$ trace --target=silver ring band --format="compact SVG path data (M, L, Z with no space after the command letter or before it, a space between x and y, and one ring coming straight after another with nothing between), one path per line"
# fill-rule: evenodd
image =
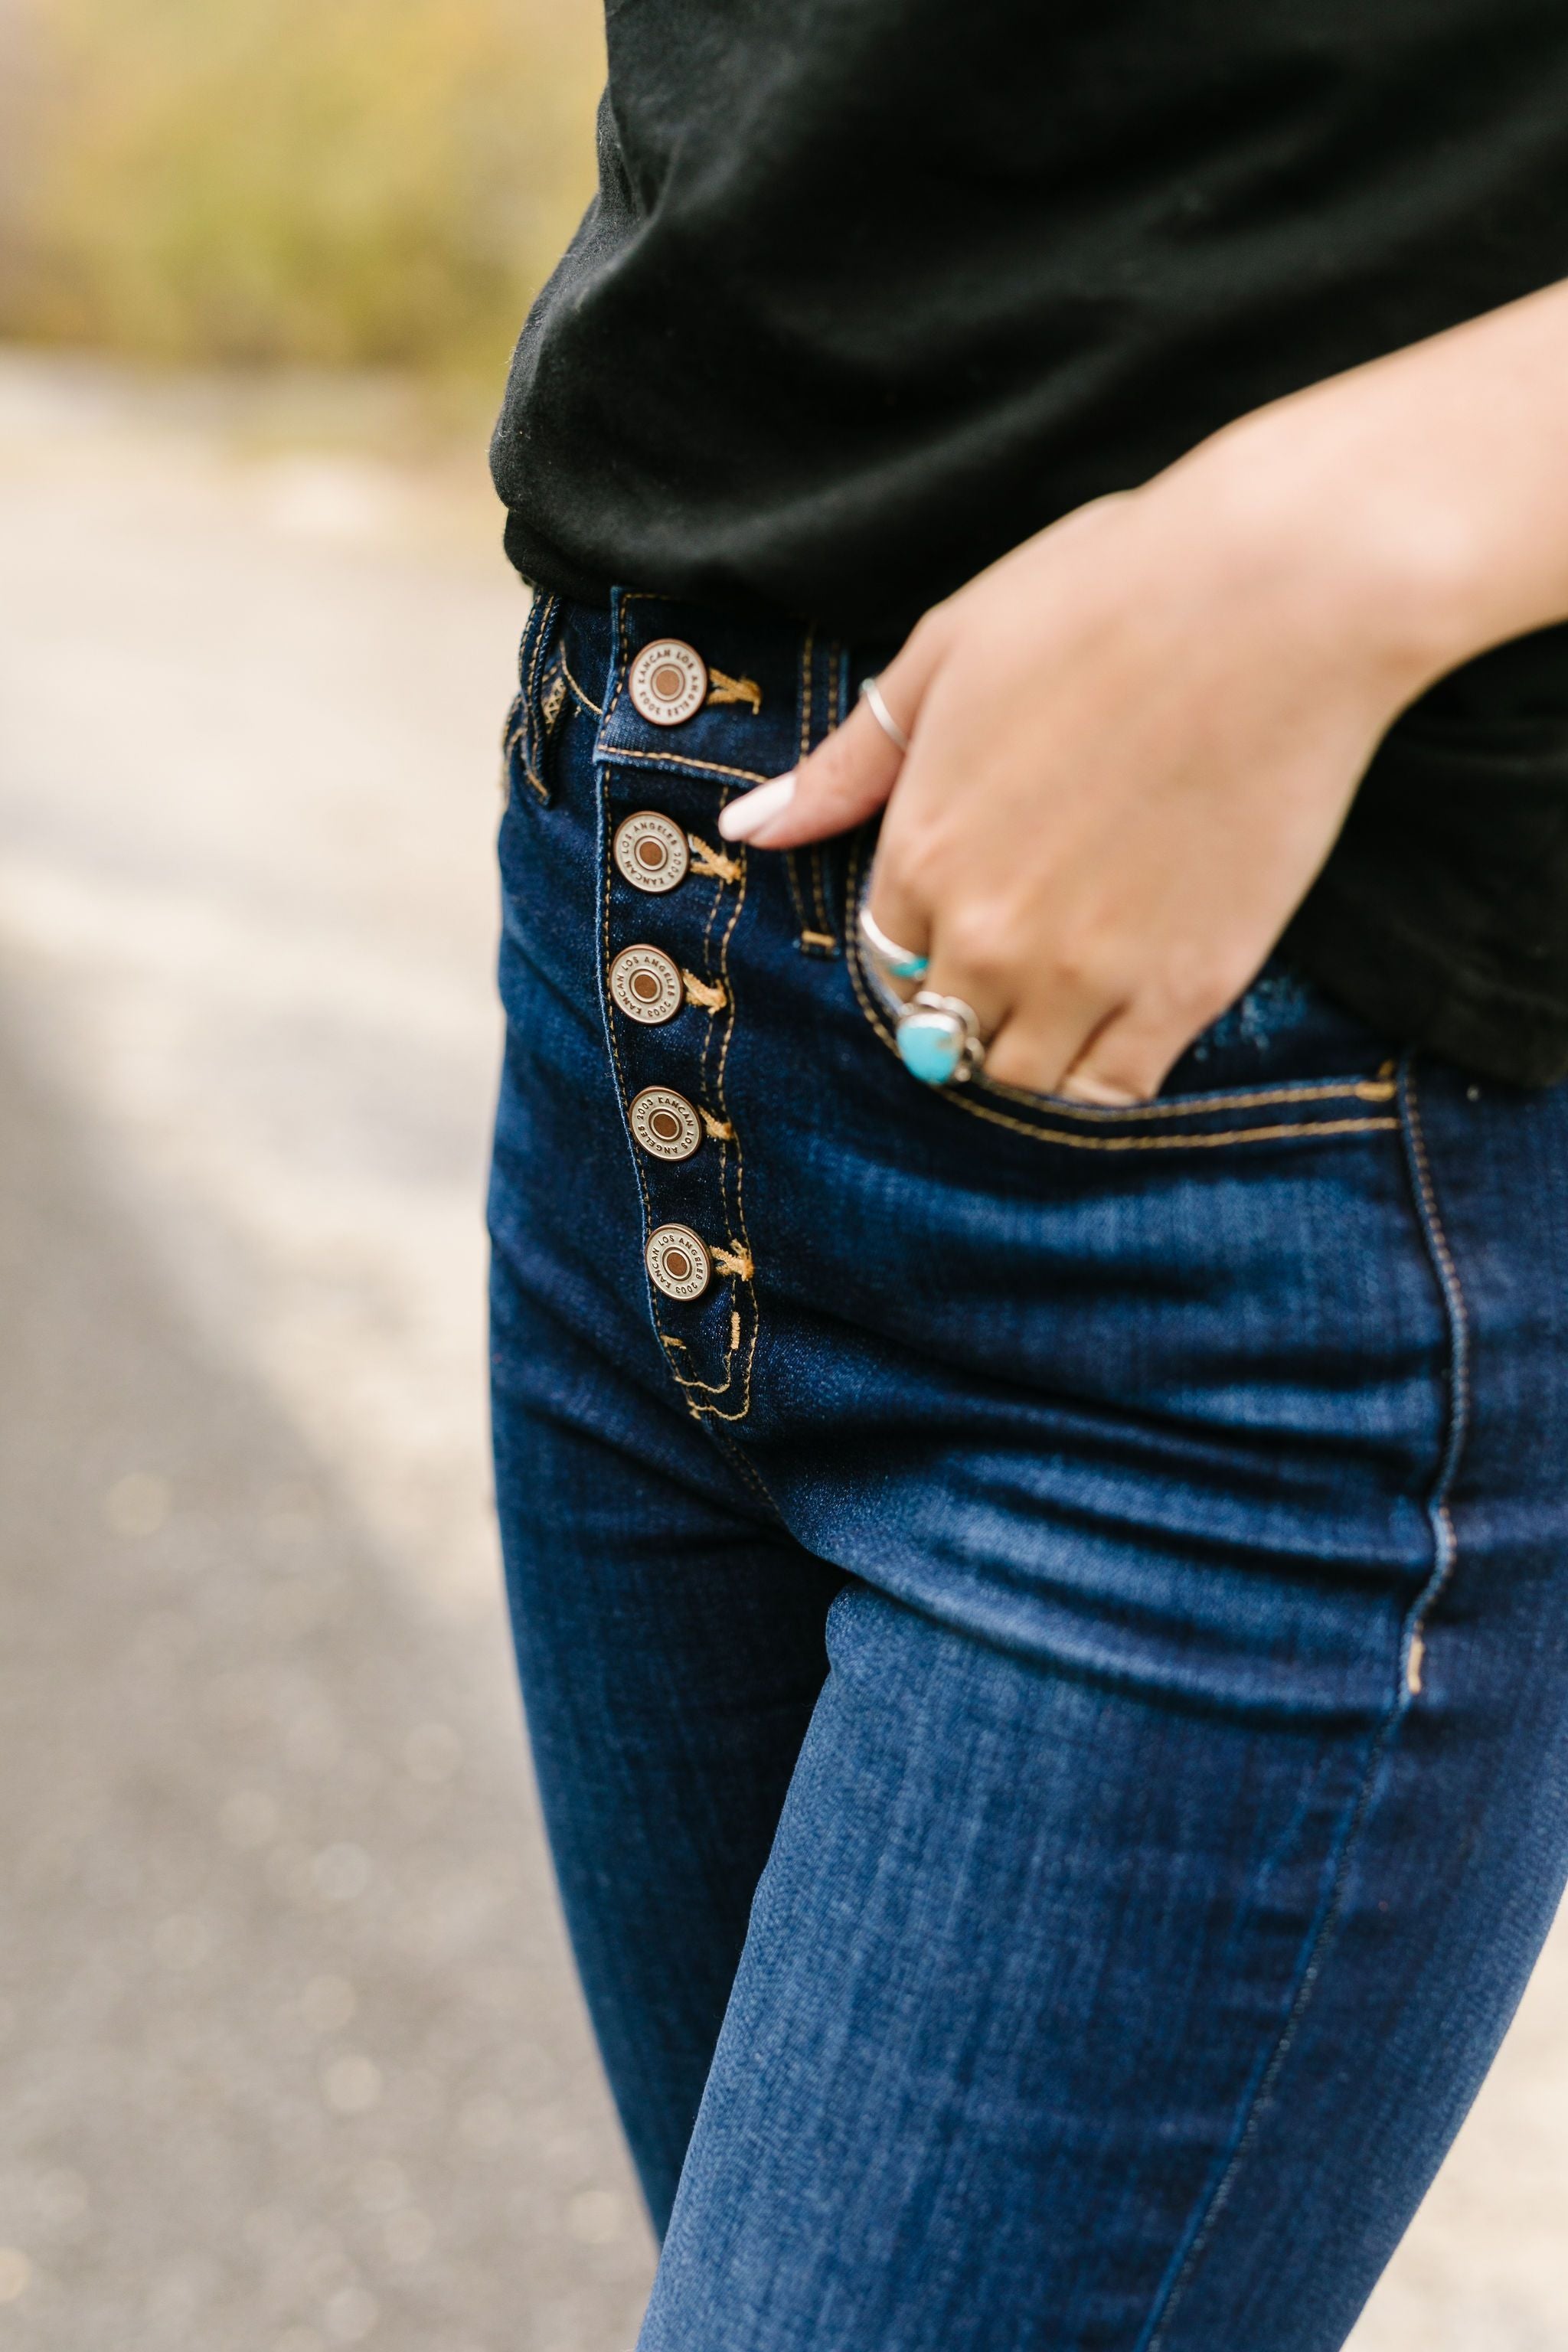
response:
M882 731L900 752L907 754L910 748L910 740L890 713L880 689L878 678L873 676L862 681L859 690L860 697L866 703Z
M866 905L862 904L858 913L858 923L863 942L890 977L901 980L917 980L923 977L929 967L929 959L926 955L902 947L883 931L874 919Z

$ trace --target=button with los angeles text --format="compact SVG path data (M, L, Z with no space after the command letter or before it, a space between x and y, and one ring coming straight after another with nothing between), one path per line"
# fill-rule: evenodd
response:
M700 1145L702 1131L697 1112L684 1097L668 1087L654 1087L641 1090L629 1104L628 1118L635 1139L651 1155L668 1161L682 1161L691 1157Z
M609 964L608 983L613 1002L629 1018L647 1025L657 1025L673 1017L684 1002L684 986L679 968L662 950L645 943L635 943L621 950Z
M673 889L684 879L689 864L689 852L685 834L666 814L645 809L628 815L617 827L613 843L614 860L623 877L642 891L658 894Z
M670 1298L688 1303L702 1296L711 1277L711 1261L703 1242L689 1228L677 1223L658 1226L649 1237L645 1255L648 1275L657 1287Z
M679 640L663 640L644 647L635 659L628 673L627 687L631 701L641 717L659 727L676 727L689 719L703 704L709 689L709 673L703 659L689 644Z

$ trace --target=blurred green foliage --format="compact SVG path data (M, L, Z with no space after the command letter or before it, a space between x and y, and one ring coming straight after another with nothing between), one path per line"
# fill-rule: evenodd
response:
M596 0L31 0L28 33L37 97L28 166L18 178L0 325L11 336L95 345L182 362L340 363L493 371L592 190L592 106L602 74L602 37Z

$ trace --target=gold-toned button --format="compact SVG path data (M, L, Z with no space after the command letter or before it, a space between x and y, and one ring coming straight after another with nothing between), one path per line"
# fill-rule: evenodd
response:
M611 961L607 982L614 1003L628 1018L653 1026L668 1020L681 1008L685 992L680 972L672 960L658 948L640 943L626 947Z
M681 1095L669 1088L656 1087L642 1090L630 1103L628 1117L634 1137L650 1154L667 1161L680 1161L689 1159L698 1150L702 1135L700 1122L691 1104Z
M702 657L684 641L666 640L645 646L633 662L627 678L628 694L635 708L645 719L662 728L683 724L702 706L709 689L709 674Z
M689 1228L675 1223L658 1226L648 1239L645 1259L650 1277L659 1290L675 1300L689 1302L701 1297L711 1278L711 1263L706 1246Z
M685 834L668 818L660 813L644 810L627 816L616 829L613 845L614 859L623 877L644 892L662 893L676 887L684 878L689 864L689 852Z

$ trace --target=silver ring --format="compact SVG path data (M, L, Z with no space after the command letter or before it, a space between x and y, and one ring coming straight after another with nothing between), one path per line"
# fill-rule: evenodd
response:
M900 1057L912 1076L928 1085L942 1086L966 1081L984 1066L985 1050L976 1013L964 1000L922 989L899 1014L896 1041Z
M929 957L902 947L889 938L876 922L866 905L862 904L858 911L858 921L862 941L889 977L900 980L917 980L923 977L929 968Z
M910 739L889 711L876 677L870 677L862 681L859 689L860 698L865 701L882 731L900 752L907 754L910 748Z

